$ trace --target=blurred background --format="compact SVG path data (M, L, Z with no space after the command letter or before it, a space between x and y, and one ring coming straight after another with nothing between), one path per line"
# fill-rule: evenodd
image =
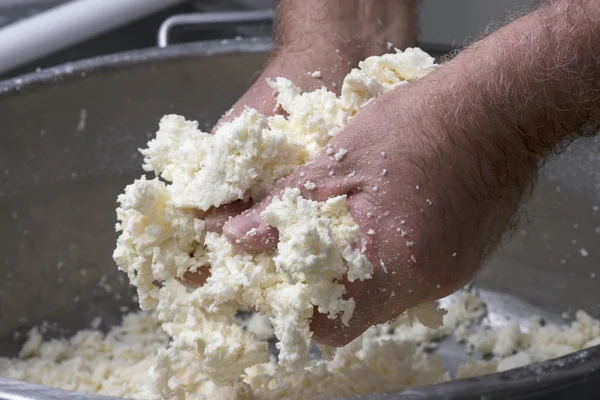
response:
M269 10L273 8L273 0L56 0L0 0L0 79L83 58L123 51L156 46L159 28L167 18L182 14ZM503 20L508 13L516 13L531 5L532 0L421 0L421 19L420 46L430 52L443 53L459 47L479 36L493 20ZM169 29L168 36L169 43L177 43L210 40L227 40L243 37L271 36L273 24L264 18L258 18L253 23L243 23L223 20L218 23L174 25ZM47 16L68 3L79 3L79 7L62 8L66 13L56 15L54 19Z

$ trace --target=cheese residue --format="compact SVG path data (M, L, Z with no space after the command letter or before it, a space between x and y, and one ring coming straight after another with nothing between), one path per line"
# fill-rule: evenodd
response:
M372 328L360 337L321 360L312 360L307 367L293 373L278 368L275 359L247 368L241 380L230 386L218 386L206 375L198 374L195 366L198 351L194 348L178 349L174 355L165 349L170 338L161 328L156 312L137 312L125 316L122 324L114 327L106 334L96 330L82 330L69 339L43 340L40 329L33 328L17 359L0 358L0 376L73 391L139 399L160 399L263 400L278 399L335 398L384 392L393 393L412 387L420 387L450 380L451 376L438 356L429 352L437 347L438 341L450 335L460 342L466 343L480 354L493 357L490 361L471 360L459 366L453 377L460 379L483 375L519 367L533 362L544 361L576 351L600 345L600 322L579 311L574 321L564 326L549 324L542 326L539 319L532 318L528 326L511 322L497 329L487 329L481 324L486 314L486 305L475 293L462 291L447 299L443 326L435 327L441 321L431 320L432 327L414 323L410 315L402 316L392 323ZM246 319L236 319L236 326L263 339L268 339L273 333L265 317L255 314Z

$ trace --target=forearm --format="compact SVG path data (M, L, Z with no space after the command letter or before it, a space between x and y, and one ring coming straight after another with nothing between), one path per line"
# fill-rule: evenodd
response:
M410 113L417 112L420 119L420 131L429 138L416 155L405 154L417 166L416 179L430 187L420 191L422 195L432 196L436 193L445 193L438 206L441 216L453 215L451 223L463 227L456 243L488 243L488 252L475 255L464 264L480 265L479 257L486 257L501 237L535 180L539 165L567 140L597 131L600 111L600 66L597 61L600 51L600 0L555 0L474 44L427 76L397 92L395 106L399 113L406 109L406 119L411 120ZM474 207L464 208L466 195Z
M416 0L279 0L277 4L277 19L276 40L278 48L293 52L313 49L317 52L334 52L348 54L354 63L372 55L379 55L389 51L391 46L402 48L416 45L417 19Z
M447 110L445 121L447 125L457 124L477 133L479 127L496 127L492 132L479 132L478 135L498 136L499 140L509 140L520 143L523 149L538 160L547 156L564 141L597 131L600 112L600 0L556 0L517 20L470 47L440 70L437 79L445 78L455 91L452 95L460 101L454 104L470 109L468 113L455 110Z

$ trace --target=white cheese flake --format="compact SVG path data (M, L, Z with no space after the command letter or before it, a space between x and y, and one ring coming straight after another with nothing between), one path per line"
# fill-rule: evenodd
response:
M341 161L348 152L348 150L343 148L341 148L335 153L334 158L337 161Z
M316 188L316 184L309 180L303 184L304 188L310 191L315 189Z

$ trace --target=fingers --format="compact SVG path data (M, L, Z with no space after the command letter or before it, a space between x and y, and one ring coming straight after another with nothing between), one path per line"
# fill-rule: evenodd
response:
M262 252L270 250L276 247L278 240L278 233L276 229L266 224L259 215L263 212L270 202L263 202L228 221L223 228L223 233L228 240L235 246L241 250Z
M274 249L278 241L278 234L276 229L266 224L261 217L262 212L270 205L274 198L281 196L286 188L297 188L304 198L316 201L324 201L330 198L348 193L357 185L356 181L343 174L345 168L341 163L334 169L326 167L331 164L328 155L322 154L312 161L297 168L292 175L279 181L267 197L260 202L236 217L230 219L223 227L223 233L233 245L246 251L256 251L260 252ZM335 174L329 174L331 170Z
M371 325L370 317L368 311L369 305L367 300L362 298L365 287L364 283L359 281L352 283L345 281L346 291L345 298L350 298L354 299L356 306L352 316L347 326L343 324L339 316L333 319L326 315L317 312L316 307L310 324L310 328L313 333L313 339L318 342L333 347L340 347L346 345L359 336Z
M223 225L231 218L240 214L251 207L253 203L250 201L246 202L239 200L232 203L221 206L215 209L210 210L206 215L204 220L207 232L222 233Z
M223 233L228 240L235 246L241 250L262 252L270 250L276 247L278 240L278 233L275 228L266 224L261 217L261 213L268 207L273 199L281 194L289 184L290 179L284 179L279 181L276 186L267 197L260 202L244 212L228 221L223 228Z
M371 326L387 322L414 306L427 300L422 296L426 294L420 287L425 281L419 271L420 266L411 260L412 247L407 247L403 231L398 229L401 225L395 222L395 216L389 214L389 207L383 207L370 186L366 185L362 190L351 193L348 199L349 212L360 227L362 233L355 248L366 256L373 266L373 276L363 281L345 282L347 298L354 298L356 308L347 326L343 325L340 318L332 319L325 315L315 313L311 326L316 341L332 346L343 346L355 339Z
M196 288L202 286L210 276L210 272L209 268L203 267L204 268L199 268L196 272L192 272L188 271L184 274L182 278L177 278L177 280L185 286L189 288Z
M361 228L361 235L356 244L356 250L365 255L373 265L374 271L372 278L362 281L358 280L353 282L343 281L346 288L345 298L352 298L355 302L355 309L347 327L342 323L340 318L330 319L328 315L318 314L315 309L315 314L311 322L311 328L314 340L327 345L337 347L346 345L359 336L371 326L377 322L379 314L389 296L385 294L386 288L379 283L382 275L387 275L381 263L377 262L378 258L375 236L370 234L377 228L377 221L374 221L371 215L376 208L369 193L361 190L351 193L348 199L349 212ZM389 280L388 275L383 278Z

